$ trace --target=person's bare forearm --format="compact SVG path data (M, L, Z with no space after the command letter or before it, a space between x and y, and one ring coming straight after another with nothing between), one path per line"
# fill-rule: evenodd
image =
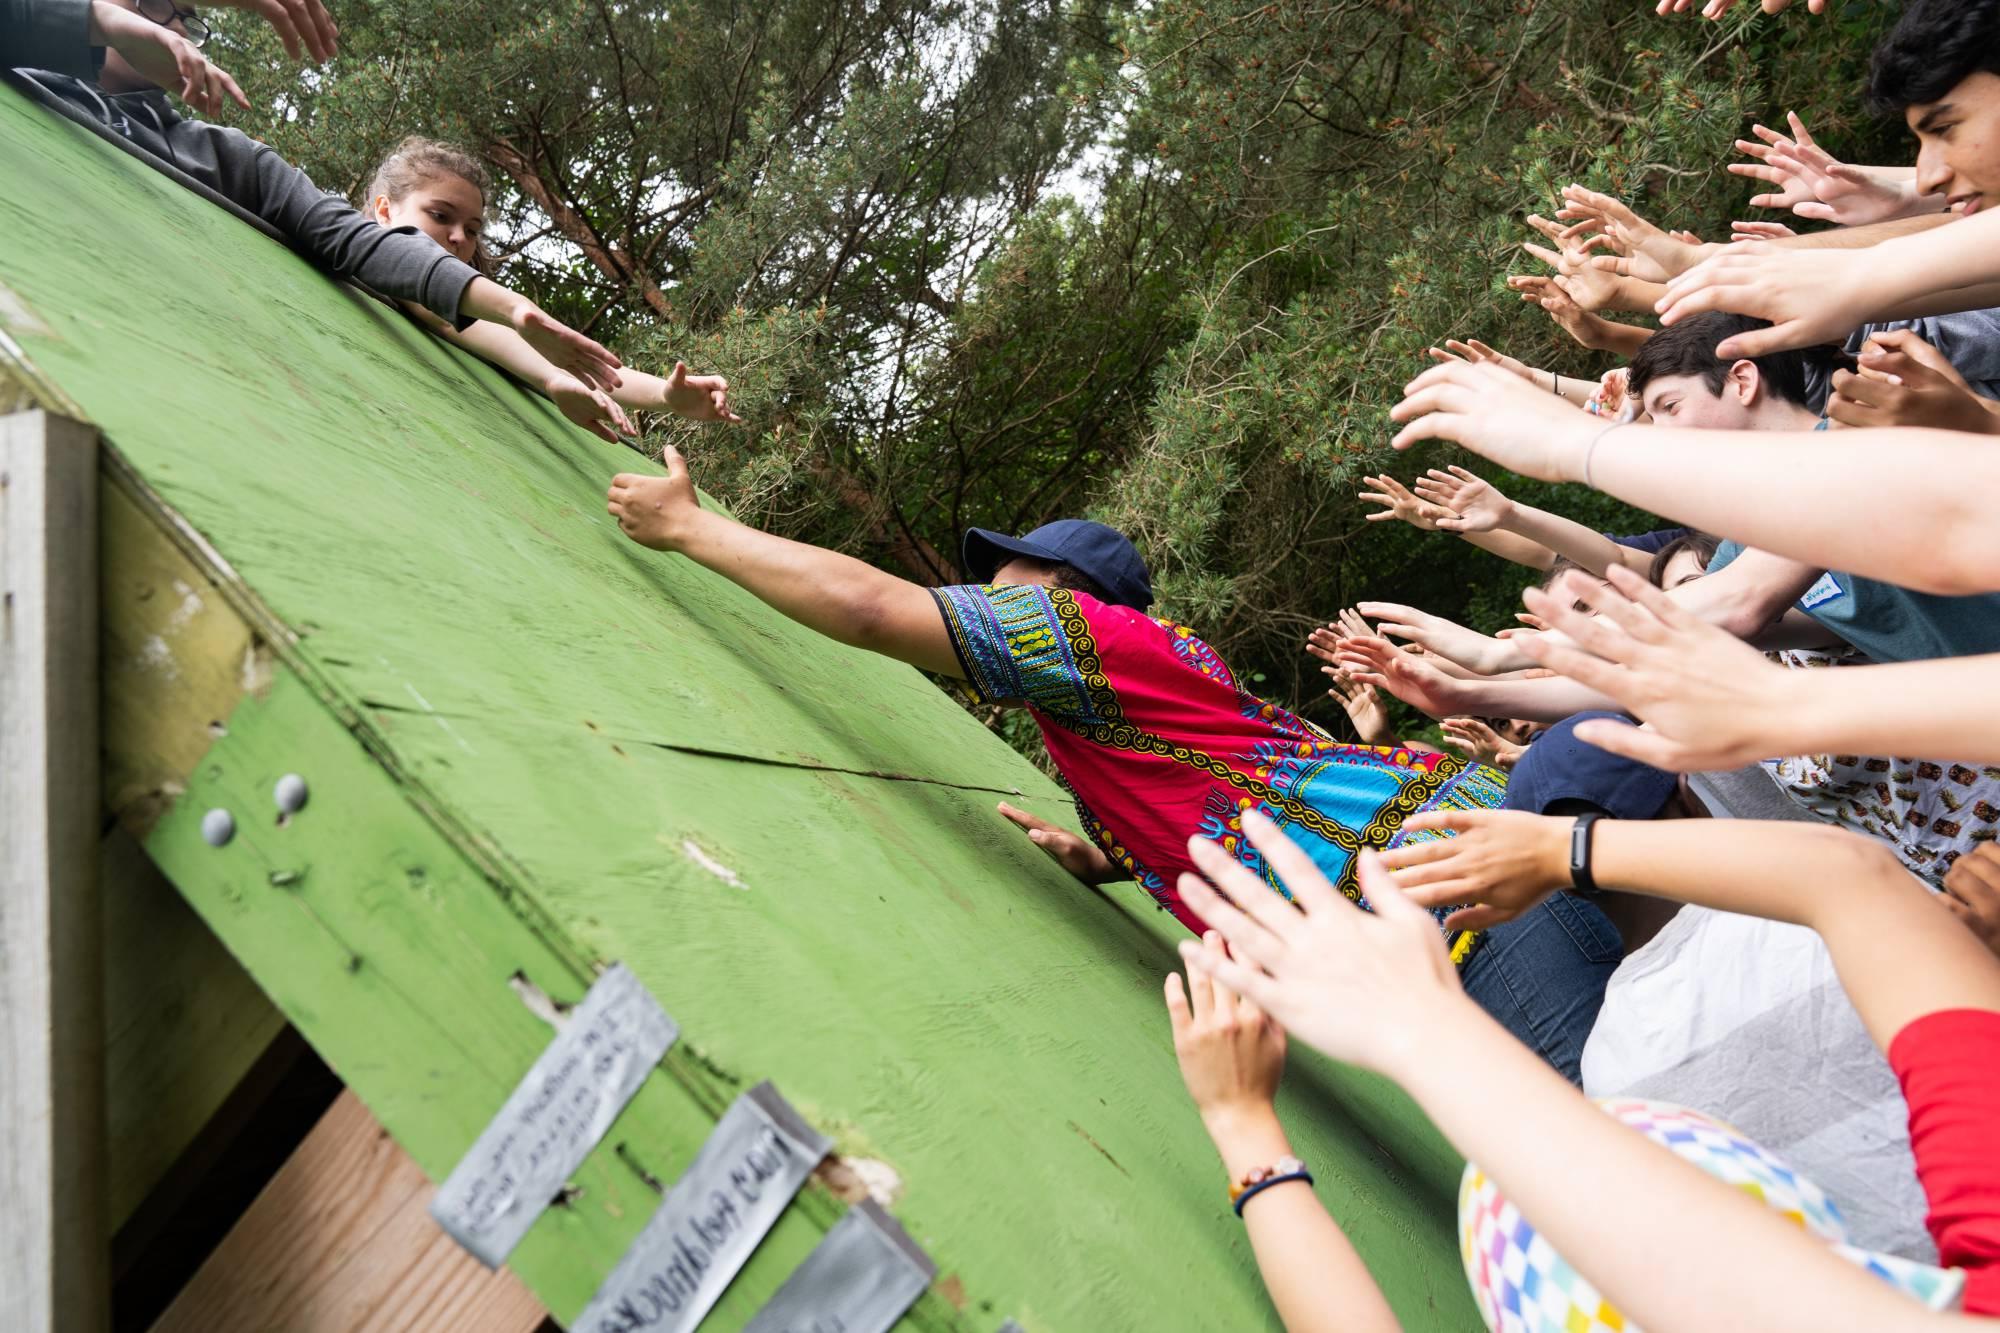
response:
M1621 705L1607 696L1562 676L1530 679L1484 679L1461 682L1456 691L1453 712L1483 717L1501 717L1549 723L1556 723L1578 712L1597 710L1622 711Z
M523 311L533 307L533 303L525 297L482 276L474 278L467 286L461 298L459 313L470 318L512 327Z
M1957 214L1934 212L1859 225L1835 227L1761 242L1769 245L1800 249L1850 249L1867 248L1891 240L1924 232L1957 219Z
M481 358L508 371L525 382L546 391L548 387L562 372L532 347L507 323L481 319L461 331L443 327L438 330L444 337L457 343Z
M2000 765L2000 709L1962 706L1961 701L1985 698L2000 678L2000 654L1786 673L1784 707L1756 720L1757 751L1766 757L1813 753L1895 754L1952 758L1967 764Z
M1390 1071L1466 1158L1490 1176L1537 1233L1635 1323L1654 1328L1713 1329L1722 1310L1732 1328L1848 1327L1896 1333L1943 1322L1889 1286L1836 1256L1827 1246L1757 1201L1642 1137L1594 1105L1460 993L1428 1028L1424 1045L1400 1068Z
M1592 314L1585 316L1590 322L1590 335L1584 344L1595 350L1606 351L1625 359L1630 359L1653 336L1654 330L1646 327L1627 324Z
M1881 428L1820 432L1725 432L1657 426L1617 430L1572 458L1564 471L1581 481L1587 456L1591 485L1628 502L1802 563L1878 578L1924 592L1952 595L2000 590L2000 529L1994 497L2000 496L2000 452L1984 445L1983 437L1919 428Z
M846 555L782 538L747 526L712 511L702 509L676 547L682 555L731 580L789 618L842 643L891 656L940 675L963 676L941 615L928 590Z
M1501 530L1455 534L1472 545L1514 563L1545 572L1552 567L1555 553L1538 543Z
M1615 285L1612 297L1602 309L1630 313L1651 314L1666 291L1666 285L1636 278L1620 276Z
M1401 1327L1355 1248L1306 1182L1287 1182L1259 1192L1244 1205L1242 1219L1267 1290L1287 1333L1391 1333ZM1274 1111L1267 1110L1206 1124L1232 1181L1293 1153Z
M1623 563L1643 574L1650 568L1651 557L1637 558L1641 553L1633 552L1583 524L1532 506L1510 501L1504 529L1572 561L1600 577L1612 562Z

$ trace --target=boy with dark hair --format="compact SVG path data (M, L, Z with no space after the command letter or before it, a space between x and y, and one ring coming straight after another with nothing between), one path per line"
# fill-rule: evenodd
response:
M1712 397L1724 395L1737 364L1717 358L1714 347L1724 338L1768 326L1768 321L1719 312L1663 328L1635 353L1628 370L1627 393L1650 416L1655 404L1646 400L1647 389L1658 381L1696 378ZM1809 353L1803 350L1788 350L1754 359L1760 385L1775 401L1804 407L1809 401L1807 388ZM1676 424L1699 426L1703 423L1674 417ZM1655 393L1655 401L1671 397L1677 405L1680 396Z

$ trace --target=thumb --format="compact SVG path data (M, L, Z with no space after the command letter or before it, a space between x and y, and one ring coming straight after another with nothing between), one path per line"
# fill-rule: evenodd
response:
M688 373L685 363L677 360L670 374L667 378L667 387L669 391L677 390L685 387Z
M663 451L661 462L666 467L669 478L675 478L684 477L687 473L685 460L676 447L669 445Z
M1811 220L1832 221L1836 220L1836 211L1832 206L1816 201L1803 201L1793 206L1793 211L1797 216Z

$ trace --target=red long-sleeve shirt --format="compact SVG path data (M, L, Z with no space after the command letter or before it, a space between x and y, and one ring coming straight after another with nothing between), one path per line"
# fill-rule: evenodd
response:
M1953 1009L1930 1013L1906 1025L1889 1045L1888 1058L1900 1081L1908 1108L1911 1145L1918 1174L1929 1204L1927 1224L1944 1266L1964 1269L1968 1275L1961 1308L1968 1314L2000 1315L2000 1011Z

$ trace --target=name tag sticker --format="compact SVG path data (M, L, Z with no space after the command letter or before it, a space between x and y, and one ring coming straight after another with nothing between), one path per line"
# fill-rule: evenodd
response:
M723 1115L698 1153L580 1315L568 1326L575 1333L678 1333L695 1328L714 1305L832 1144L806 1123L768 1081L742 1094Z
M1825 572L1800 598L1798 604L1801 609L1810 611L1843 595L1845 591L1832 572Z
M489 1268L500 1265L603 1136L678 1036L677 1024L626 967L617 963L599 977L435 1195L428 1211L444 1230Z
M894 1219L872 1201L863 1201L843 1216L744 1329L744 1333L887 1333L935 1278L937 1268Z

